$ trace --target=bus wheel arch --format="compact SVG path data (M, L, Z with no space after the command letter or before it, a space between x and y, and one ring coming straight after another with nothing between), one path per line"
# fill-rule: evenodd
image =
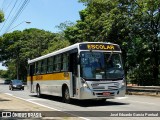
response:
M41 93L40 86L37 82L36 89L37 97L41 97Z
M62 87L62 96L63 102L68 103L72 102L71 101L70 94L69 93L69 89L67 85L68 84L63 84Z

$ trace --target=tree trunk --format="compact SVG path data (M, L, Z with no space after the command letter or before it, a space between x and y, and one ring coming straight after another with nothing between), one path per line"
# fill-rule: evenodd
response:
M153 48L153 85L158 85L159 84L158 81L159 67L159 57L158 50L159 52L158 38L156 38L155 41Z

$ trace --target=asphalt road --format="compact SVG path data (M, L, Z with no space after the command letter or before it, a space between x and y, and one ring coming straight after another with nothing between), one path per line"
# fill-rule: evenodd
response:
M18 99L26 100L27 102L31 102L38 105L45 107L46 107L55 111L64 111L76 116L80 118L81 119L90 120L88 119L98 120L102 119L103 120L121 120L125 119L134 120L138 119L147 120L159 120L160 118L160 117L107 117L103 116L105 114L105 110L106 111L116 111L120 112L124 111L128 112L129 111L136 111L160 111L160 97L142 96L130 95L126 95L126 97L122 98L121 97L114 99L109 99L105 102L107 103L101 103L94 101L84 101L74 100L72 104L68 104L61 102L61 98L60 97L48 96L44 96L41 98L37 98L35 93L30 93L26 86L24 91L20 90L18 90L10 91L8 85L6 85L0 84L0 93L4 93L12 96L17 98ZM96 116L100 116L101 114L102 113L102 117L94 117ZM106 112L106 114L110 114L110 112ZM83 111L81 112L74 112L76 111ZM90 111L88 112L83 112L85 111ZM104 111L104 112L103 112L100 111Z

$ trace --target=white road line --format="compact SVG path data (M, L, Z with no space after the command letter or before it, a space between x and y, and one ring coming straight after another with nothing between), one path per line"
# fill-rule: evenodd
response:
M129 97L118 97L115 99L127 99Z
M25 100L34 101L38 101L36 100L41 101L46 101L43 99L27 99Z
M127 100L127 101L139 103L143 104L147 104L159 106L160 105L158 105L154 103L144 102L131 100ZM129 98L127 97L118 97L115 99L120 99L118 100Z
M13 94L8 93L4 93L11 96L13 96Z
M129 101L138 103L145 104L156 105L156 106L158 105L154 103L144 102L131 100L127 100Z
M15 96L14 95L9 93L4 93L6 94L19 99L32 103L37 105L51 109L57 111L61 111L61 112L69 114L77 117L85 120L90 120L90 119L83 117L82 117L69 113L56 109L42 104L34 102L30 100L27 100L23 98Z

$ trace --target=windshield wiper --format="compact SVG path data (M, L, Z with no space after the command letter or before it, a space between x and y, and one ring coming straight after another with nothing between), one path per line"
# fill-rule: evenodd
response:
M121 78L107 78L107 80L115 81L116 80L123 80L123 77L119 77Z
M111 59L113 52L113 50L110 54L110 55L107 60L108 63Z

